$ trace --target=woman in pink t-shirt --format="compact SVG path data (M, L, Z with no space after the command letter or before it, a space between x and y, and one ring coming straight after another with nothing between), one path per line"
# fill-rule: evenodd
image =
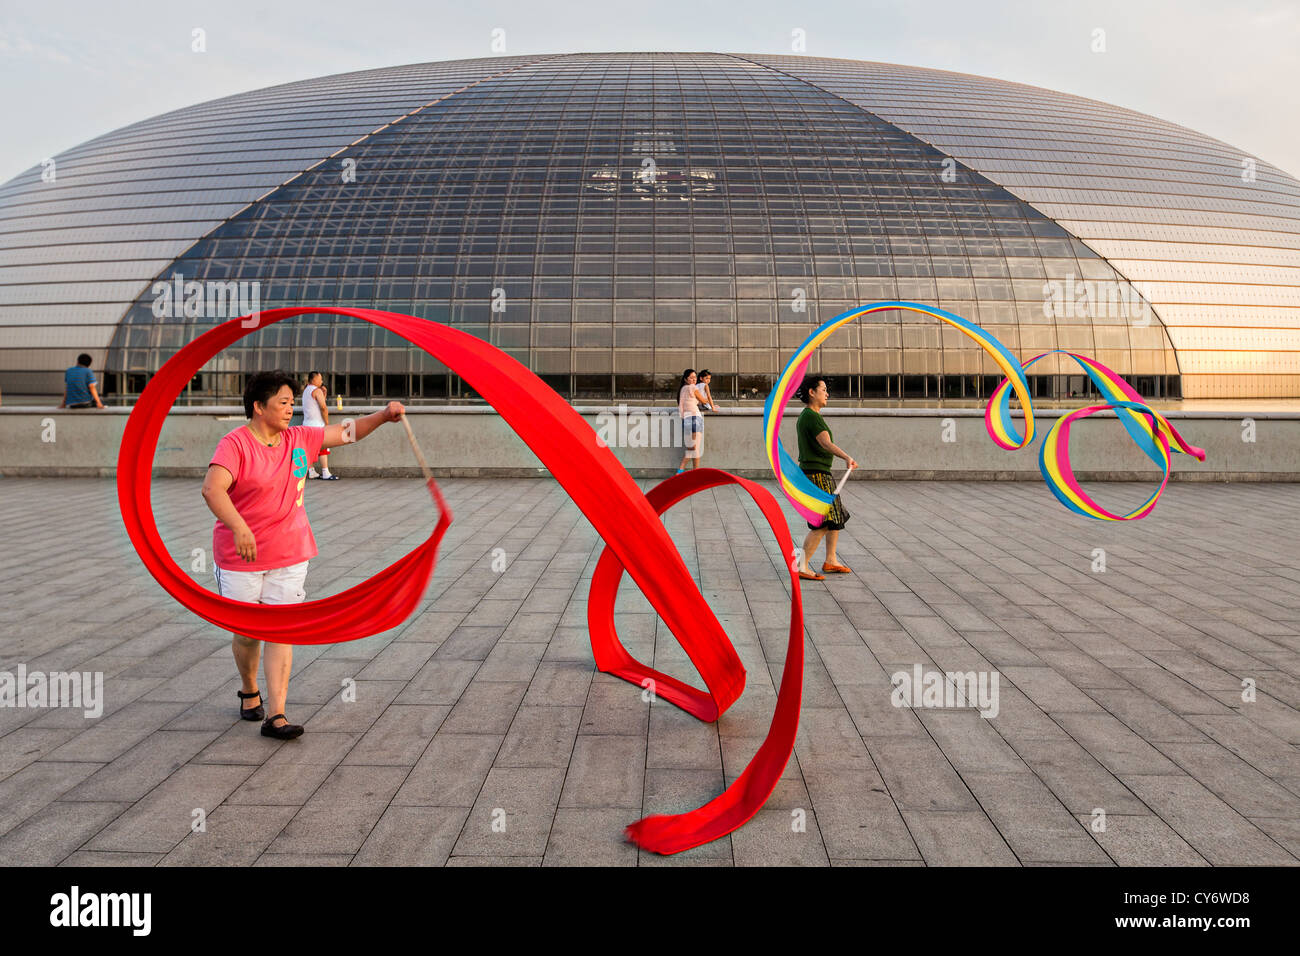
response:
M300 385L286 371L262 371L250 376L242 401L250 422L223 437L212 455L201 494L217 519L213 533L214 571L220 595L246 603L295 604L305 600L304 583L308 561L318 553L304 506L306 475L323 449L361 440L384 423L401 419L405 409L397 401L368 416L334 426L290 426ZM265 668L272 716L263 720L262 735L289 740L302 734L302 726L290 724L284 714L292 662L292 645L267 642ZM242 719L261 720L266 716L256 678L263 642L232 633L232 649L243 686L238 695L242 701L257 699L256 706L239 708Z

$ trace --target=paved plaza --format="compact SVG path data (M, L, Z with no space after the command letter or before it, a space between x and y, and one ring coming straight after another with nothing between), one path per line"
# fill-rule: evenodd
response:
M0 479L0 671L102 671L106 706L98 720L72 709L0 707L0 864L85 865L608 864L612 865L1297 864L1300 852L1300 508L1296 485L1175 483L1146 521L1102 524L1067 513L1040 482L849 482L840 556L856 573L804 584L806 662L799 739L783 778L760 814L730 836L667 859L624 843L622 828L645 814L688 811L713 797L743 769L767 732L788 640L789 576L760 512L734 486L702 492L663 519L749 672L744 696L714 724L703 723L594 668L586 631L586 592L603 543L560 487L548 479L447 479L440 482L454 515L427 598L400 628L357 642L296 648L288 717L307 733L284 744L259 736L259 724L239 720L229 636L183 609L144 571L121 526L112 479ZM308 484L308 504L320 550L307 578L309 598L337 592L363 580L427 537L435 514L418 479L349 479L341 461L342 482ZM153 488L160 529L174 557L211 588L211 521L196 480L159 479ZM998 714L988 719L971 707L894 707L890 674L922 670L997 672ZM619 634L634 656L699 685L690 661L626 576L617 605ZM1113 484L1092 489L1111 510L1143 501L1150 487ZM797 543L805 528L786 507Z

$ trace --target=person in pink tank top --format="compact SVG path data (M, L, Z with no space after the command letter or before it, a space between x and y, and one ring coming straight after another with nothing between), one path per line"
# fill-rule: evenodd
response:
M212 455L201 493L217 520L213 530L214 573L220 595L246 603L295 604L305 600L304 582L309 560L318 553L304 505L308 471L323 449L361 440L385 422L399 421L405 410L397 401L366 417L336 425L290 425L300 387L290 374L280 370L258 372L250 377L242 399L249 422L222 437ZM272 716L263 720L262 735L289 740L302 734L302 726L290 724L284 714L292 662L292 645L267 642L265 670ZM256 678L263 642L232 633L232 649L243 686L240 701L257 700L256 706L239 708L242 719L261 720L266 716Z

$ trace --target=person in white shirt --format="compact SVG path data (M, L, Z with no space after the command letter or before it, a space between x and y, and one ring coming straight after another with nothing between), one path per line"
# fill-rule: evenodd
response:
M308 383L302 394L303 425L322 427L330 423L322 372L313 371L308 374ZM338 476L331 474L328 465L328 449L322 449L320 453L321 469L319 475L313 468L308 474L308 478L319 478L327 480L338 480Z
M697 372L697 391L704 395L704 400L700 404L700 409L712 412L716 410L716 406L711 391L711 372L707 369Z

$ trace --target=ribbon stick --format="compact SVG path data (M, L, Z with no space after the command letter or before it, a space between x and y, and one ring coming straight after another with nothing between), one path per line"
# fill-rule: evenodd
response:
M406 434L419 464L426 481L433 482L433 476L414 434L407 415L403 414L401 420L405 428Z
M1035 417L1025 370L1048 354L1064 354L1077 362L1096 385L1107 402L1071 412L1052 425L1040 449L1039 468L1052 493L1072 512L1100 520L1137 520L1149 514L1167 484L1172 450L1205 461L1205 451L1186 442L1166 418L1143 403L1140 395L1114 372L1094 359L1061 350L1040 354L1022 365L995 336L954 313L912 302L886 301L851 309L825 323L813 332L787 363L766 402L764 412L764 449L780 488L794 508L812 525L823 523L835 498L808 479L782 445L779 435L782 411L803 379L812 353L840 327L862 316L891 309L927 314L962 332L977 343L1000 368L1004 377L992 394L985 409L985 426L993 442L1004 450L1018 450L1035 439ZM1067 441L1072 422L1104 410L1113 410L1139 448L1164 471L1161 484L1145 503L1127 514L1117 515L1101 507L1079 487L1070 464ZM1024 436L1017 430L1010 414L1010 398L1013 391L1024 414Z
M839 496L842 490L846 484L849 478L851 473L854 469L852 466L847 466L845 471L834 491L834 496Z
M592 647L598 668L637 683L652 674L658 696L703 720L713 721L739 698L747 678L739 656L697 586L658 516L674 503L709 488L734 482L753 498L771 526L783 555L794 547L776 499L759 485L714 469L697 469L663 482L646 496L584 418L524 365L480 339L438 323L389 312L344 307L297 307L262 311L256 324L233 318L186 345L152 377L128 419L119 452L117 478L119 504L130 540L150 573L179 603L217 626L259 639L295 644L352 641L399 625L418 606L435 566L437 547L452 518L416 444L414 448L441 516L429 539L385 570L340 594L297 605L250 605L223 598L192 580L171 557L157 530L151 503L151 468L161 429L175 398L209 359L254 329L305 313L349 316L383 327L437 358L484 398L539 458L606 542L588 594ZM707 805L684 814L650 817L628 827L629 839L656 853L675 853L729 833L753 816L772 792L791 755L797 730L803 666L803 623L799 580L791 569L792 602L789 646L769 735L738 779ZM630 575L684 649L706 686L699 690L632 659L614 634L613 605L622 573Z

